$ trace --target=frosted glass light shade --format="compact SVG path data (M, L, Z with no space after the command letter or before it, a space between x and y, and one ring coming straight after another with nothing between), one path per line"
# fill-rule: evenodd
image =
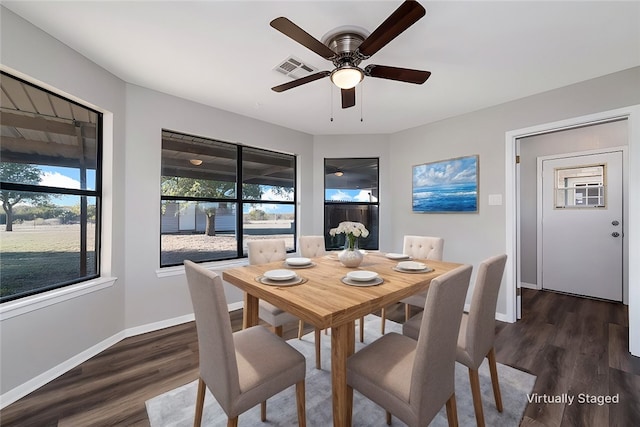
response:
M362 80L364 76L363 72L359 68L355 67L345 66L334 71L331 75L331 79L334 84L341 89L350 89L354 87L359 84Z

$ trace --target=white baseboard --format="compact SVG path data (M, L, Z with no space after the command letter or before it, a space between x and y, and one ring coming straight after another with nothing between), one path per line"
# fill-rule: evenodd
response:
M0 409L9 405L53 380L103 351L114 345L125 338L125 332L123 331L110 337L65 361L5 393L0 396Z
M186 315L148 324L126 329L124 332L127 338L162 329L178 325L189 322L194 320L194 313Z
M495 317L496 320L508 323L513 323L510 319L506 314L496 312Z
M541 288L539 285L535 284L528 283L524 282L521 282L521 287L535 290L541 290Z
M236 310L243 309L244 305L244 303L243 301L239 301L234 303L228 304L228 311L231 312Z
M189 322L194 320L194 314L186 315L127 329L116 334L89 348L52 368L1 395L0 396L0 409L4 408L55 379L124 339L146 333ZM228 305L230 311L234 311L243 307L243 302L236 302Z

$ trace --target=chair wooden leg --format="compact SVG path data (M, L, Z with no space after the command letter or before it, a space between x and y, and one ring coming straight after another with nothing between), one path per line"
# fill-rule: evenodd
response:
M228 420L227 427L238 427L238 417L233 417L235 418L229 418Z
M386 308L384 307L382 307L381 312L381 334L383 335L385 334L385 330L386 312Z
M296 396L298 415L298 422L300 427L306 427L306 408L305 385L305 380L296 383Z
M386 411L386 421L387 425L391 425L392 423L392 414L388 411Z
M480 388L478 371L473 369L469 369L469 376L472 394L477 426L479 427L483 427L485 426Z
M458 420L455 393L446 401L446 410L448 422L449 427L458 427Z
M360 342L363 343L364 341L364 317L361 317L359 321L360 338Z
M261 403L261 421L264 422L266 421L267 417L267 409L266 400L262 402Z
M315 331L315 349L316 365L316 369L321 369L321 331L319 328L315 328L314 333Z
M405 304L405 322L409 320L411 316L411 305L409 304Z
M206 390L206 386L202 378L199 378L197 391L195 412L194 427L200 427L202 419L204 402Z
M304 322L301 320L299 320L298 337L298 339L301 339L304 334Z
M274 331L277 336L282 337L283 335L283 325L274 327Z
M488 357L489 365L494 396L497 410L500 412L503 412L503 408L500 389L498 378L496 361L494 348L492 347L487 356Z

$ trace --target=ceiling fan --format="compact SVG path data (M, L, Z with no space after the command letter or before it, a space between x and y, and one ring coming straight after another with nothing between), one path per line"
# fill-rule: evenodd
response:
M362 81L365 76L419 84L423 84L431 75L430 71L425 71L371 64L362 69L358 66L362 61L368 59L425 15L427 11L415 0L406 0L377 28L368 37L365 31L356 27L339 29L324 38L324 43L316 39L285 17L276 18L269 24L275 29L326 59L332 62L335 67L332 71L321 71L272 88L276 92L282 92L325 77L329 76L334 84L341 89L342 108L354 107L356 101L355 94L355 87Z

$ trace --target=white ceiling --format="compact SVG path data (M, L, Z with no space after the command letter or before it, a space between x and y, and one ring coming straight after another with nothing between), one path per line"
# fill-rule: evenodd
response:
M427 70L433 73L423 86L366 77L357 90L357 107L341 110L339 91L325 78L282 93L275 93L269 89L290 79L272 69L291 54L322 70L332 70L332 64L270 27L268 22L279 16L285 16L319 40L334 27L356 25L372 31L400 5L402 1L123 1L3 1L3 5L127 82L315 135L389 133L458 115L640 65L640 2L552 1L473 1L421 2L428 14L360 66L375 64Z

